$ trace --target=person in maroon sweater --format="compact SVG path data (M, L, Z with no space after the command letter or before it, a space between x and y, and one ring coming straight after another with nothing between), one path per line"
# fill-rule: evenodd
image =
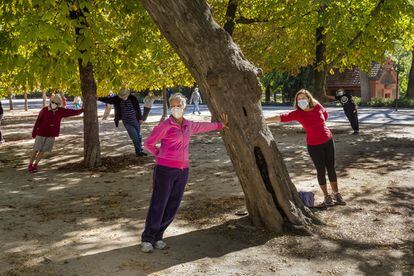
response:
M298 121L303 127L306 133L307 148L313 162L317 171L317 176L320 187L324 194L325 199L320 205L320 207L326 207L333 206L334 203L342 205L346 204L338 190L337 177L335 169L335 151L333 139L333 135L325 123L328 118L328 114L322 105L312 97L309 91L302 89L295 95L294 106L295 110L286 114L279 115L266 119L267 123ZM328 192L325 175L326 169L332 191L332 196Z
M59 136L61 120L65 117L75 116L81 114L83 111L83 109L77 110L68 109L60 107L62 103L62 100L59 94L57 94L51 97L49 106L42 108L39 114L35 124L33 128L32 137L35 138L35 142L28 167L28 172L36 172L38 168L38 165L43 156L45 152L51 152L53 148L55 137Z

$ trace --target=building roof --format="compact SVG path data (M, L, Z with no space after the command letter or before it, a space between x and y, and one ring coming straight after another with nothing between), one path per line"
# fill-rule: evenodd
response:
M349 87L360 86L360 76L358 67L353 69L347 69L341 73L338 69L334 69L334 75L328 74L327 79L327 85L337 87ZM382 65L376 62L372 62L368 76L370 80L378 80L383 75L384 69Z

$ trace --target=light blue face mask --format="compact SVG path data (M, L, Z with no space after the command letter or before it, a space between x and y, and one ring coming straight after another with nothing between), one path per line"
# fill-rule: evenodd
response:
M171 113L174 118L179 119L182 117L183 117L184 111L184 109L179 107L175 107L171 108Z
M298 106L302 109L306 109L308 107L309 103L310 102L306 99L301 99L303 100L298 100Z

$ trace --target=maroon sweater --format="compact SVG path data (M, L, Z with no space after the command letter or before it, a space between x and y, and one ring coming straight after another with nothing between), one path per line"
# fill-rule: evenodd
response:
M32 132L32 136L34 139L37 135L45 137L55 137L59 136L61 120L65 117L75 116L81 114L84 109L76 110L61 108L60 107L55 111L50 110L49 107L44 107L40 112L37 119Z

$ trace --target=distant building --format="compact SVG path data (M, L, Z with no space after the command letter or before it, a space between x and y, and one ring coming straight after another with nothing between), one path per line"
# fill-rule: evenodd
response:
M333 96L338 89L342 88L347 92L354 96L361 97L365 102L373 98L386 98L395 99L397 94L397 75L393 67L393 63L390 58L382 65L376 62L373 62L368 73L364 73L357 68L350 70L346 70L340 74L339 70L335 70L333 75L328 74L327 81L327 93Z

